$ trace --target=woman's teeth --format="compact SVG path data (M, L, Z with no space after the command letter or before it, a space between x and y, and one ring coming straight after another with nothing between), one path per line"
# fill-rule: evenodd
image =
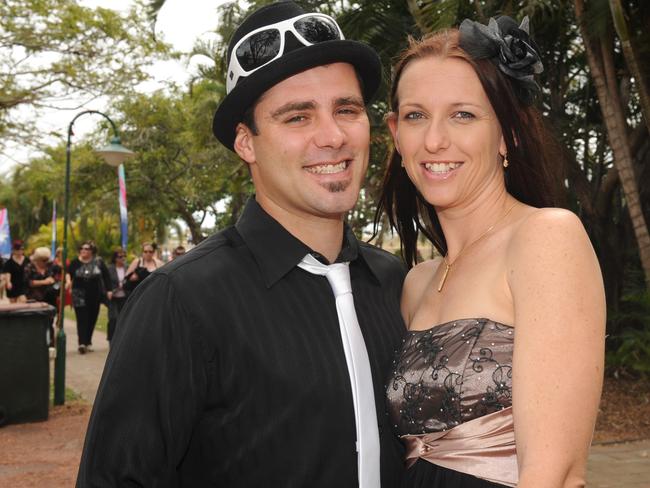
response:
M331 174L340 172L346 169L348 164L346 160L336 164L326 164L306 167L305 169L310 172L314 174Z
M427 170L434 173L444 173L449 172L461 166L463 163L425 163L424 165Z

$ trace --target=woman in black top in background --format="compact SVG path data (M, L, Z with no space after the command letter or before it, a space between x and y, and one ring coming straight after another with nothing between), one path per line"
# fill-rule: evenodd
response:
M12 246L12 252L10 257L3 265L2 270L6 278L6 293L11 303L22 302L26 300L26 291L24 279L25 268L29 261L24 255L24 245L22 240L14 240Z
M26 296L28 300L40 301L55 306L60 284L57 276L60 276L61 271L59 267L51 261L51 251L46 247L38 247L34 251L31 257L31 262L26 265L24 279L26 287ZM54 333L53 320L49 325L49 346L54 347Z
M111 286L108 270L101 258L95 256L96 248L92 241L86 241L79 247L79 255L70 264L66 278L66 288L72 288L72 296L77 322L79 353L92 352L92 335L96 324L100 306L105 296L110 300L112 296Z
M125 265L126 257L125 249L119 248L113 252L111 263L108 268L111 284L112 297L109 303L109 312L107 332L107 339L110 343L115 332L118 317L126 301L127 297L124 286L126 275L126 269Z
M164 263L156 257L156 251L157 247L155 243L149 242L144 242L142 245L142 256L132 261L127 271L125 289L129 292L133 291L143 280Z

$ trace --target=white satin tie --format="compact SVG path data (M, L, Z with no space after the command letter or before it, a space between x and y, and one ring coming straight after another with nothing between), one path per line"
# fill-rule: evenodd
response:
M359 483L360 488L380 488L380 451L378 425L375 406L373 385L368 353L359 325L354 305L349 272L349 262L329 265L322 264L309 253L297 266L313 274L325 275L334 293L342 341L351 384L356 424Z

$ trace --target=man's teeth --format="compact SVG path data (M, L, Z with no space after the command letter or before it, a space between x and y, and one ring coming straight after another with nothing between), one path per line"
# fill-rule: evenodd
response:
M462 163L427 163L423 166L429 171L435 173L445 173L453 170L461 166Z
M340 172L345 170L347 166L347 161L343 161L336 164L327 164L312 166L307 167L306 170L312 173L317 174L331 174Z

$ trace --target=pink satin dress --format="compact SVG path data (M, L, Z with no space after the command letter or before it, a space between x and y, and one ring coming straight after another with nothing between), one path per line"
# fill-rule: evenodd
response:
M471 319L453 320L425 330L408 332L396 356L387 385L388 407L394 429L405 444L407 469L402 487L430 488L477 488L517 486L517 466L512 413L512 357L514 342L514 328L486 319Z

